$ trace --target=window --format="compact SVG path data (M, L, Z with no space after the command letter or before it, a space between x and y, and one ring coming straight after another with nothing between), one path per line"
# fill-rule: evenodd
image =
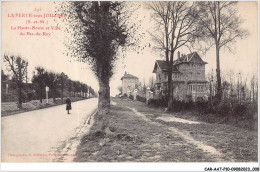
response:
M203 92L203 85L198 85L197 90L199 92Z
M192 71L190 74L190 78L192 78Z
M196 85L193 86L193 91L196 91Z
M201 77L200 73L197 73L197 77L200 78Z
M192 91L192 85L189 85L189 89L188 87L189 91Z

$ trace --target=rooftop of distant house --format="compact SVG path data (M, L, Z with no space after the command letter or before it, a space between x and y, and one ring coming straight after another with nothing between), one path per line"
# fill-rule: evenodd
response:
M124 78L130 78L139 79L137 77L129 73L125 72L124 76L120 79L122 80Z

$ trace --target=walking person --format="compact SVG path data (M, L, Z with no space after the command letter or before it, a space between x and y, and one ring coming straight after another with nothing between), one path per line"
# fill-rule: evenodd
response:
M71 105L71 101L69 97L66 99L66 106L67 114L70 114L69 111L70 110L72 109Z

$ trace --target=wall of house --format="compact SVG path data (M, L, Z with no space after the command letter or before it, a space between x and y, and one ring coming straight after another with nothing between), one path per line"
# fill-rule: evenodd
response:
M122 94L125 95L123 94L128 94L129 89L131 93L129 94L133 94L134 89L136 88L136 84L138 84L138 79L134 78L123 78L122 81Z
M186 80L205 80L205 64L199 63L184 63L179 65L178 64L178 69L179 69L181 73L183 73L182 77L184 77L181 79Z
M175 75L177 76L173 76L173 82L174 80L179 81L177 80L184 81L184 83L179 85L177 89L178 90L174 90L174 98L177 100L182 101L190 101L190 98L192 101L196 101L198 97L203 97L201 98L207 99L207 83L202 83L198 82L198 83L195 82L188 84L188 81L204 81L206 80L205 75L205 64L201 63L197 63L196 61L192 61L191 63L183 63L179 65L178 66L179 71L182 73L179 77L177 73Z
M190 63L183 63L176 66L181 73L174 72L172 76L173 84L173 97L175 100L182 101L196 101L198 97L202 97L202 98L206 99L207 95L207 88L208 90L207 84L205 81L206 80L205 73L205 64L200 62L199 60L198 62L195 56ZM158 83L167 82L168 78L166 72L162 72L159 67L158 69L157 67L156 76L156 83ZM192 82L190 83L188 85L188 82Z
M168 80L167 77L167 72L163 71L159 68L157 68L156 75L155 83L159 83L166 82Z

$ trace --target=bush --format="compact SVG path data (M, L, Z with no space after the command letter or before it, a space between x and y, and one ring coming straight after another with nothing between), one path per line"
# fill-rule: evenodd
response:
M146 98L144 97L142 97L138 95L136 97L137 100L142 102L146 102Z
M135 98L133 97L135 96L131 95L128 97L132 100Z
M128 97L126 93L121 97L123 98L127 98Z
M194 109L194 107L195 107L193 102L191 101L187 102L183 101L178 101L174 100L173 103L173 111L176 112L181 112L179 111Z
M203 99L197 99L196 104L196 109L201 113L206 113L211 112L209 111L213 108L209 108L210 106L210 105L208 101L204 101Z
M226 116L230 114L232 115L232 109L228 103L226 102L222 102L220 103L217 105L216 105L215 109L216 107L216 113L220 115L221 116Z
M245 116L247 111L248 111L248 106L245 104L236 104L234 107L233 114L231 115L236 116L242 117Z
M163 99L149 99L148 101L148 105L151 105L155 107L167 107L167 101L166 101Z

